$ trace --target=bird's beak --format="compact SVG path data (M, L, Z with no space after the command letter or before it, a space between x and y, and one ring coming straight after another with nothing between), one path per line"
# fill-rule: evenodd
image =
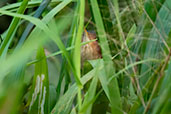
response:
M86 29L84 29L84 33L85 35L83 37L83 41L85 41L85 42L90 40L89 37L89 35L87 34L89 34Z
M86 29L84 29L84 30L86 37L88 37L88 33Z

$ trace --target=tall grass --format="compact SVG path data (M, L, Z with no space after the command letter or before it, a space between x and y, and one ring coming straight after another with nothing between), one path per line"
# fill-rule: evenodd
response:
M33 1L23 0L22 2L18 2L6 5L0 8L0 16L7 15L13 18L8 29L1 34L2 40L0 44L0 113L4 114L8 113L12 113L16 114L20 113L41 114L70 114L107 114L118 114L122 113L139 114L157 114L155 113L167 114L171 112L171 83L170 85L171 77L171 64L170 60L171 52L170 46L171 30L171 0L126 0L60 0L41 0ZM90 42L81 43L81 37L85 28L96 32L97 40L101 48L103 58L95 60L88 60L82 68L81 65L81 46Z

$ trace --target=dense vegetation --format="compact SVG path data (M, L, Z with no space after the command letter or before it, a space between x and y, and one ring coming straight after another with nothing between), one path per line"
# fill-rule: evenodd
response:
M17 0L8 5L6 0L1 0L0 17L9 16L1 19L1 31L0 54L0 114L16 114L20 113L41 114L55 113L56 114L92 114L119 114L123 113L136 114L169 114L171 110L171 63L170 59L171 53L171 0ZM84 29L96 32L98 41L102 52L102 59L86 61L82 68L80 63L81 59L81 46L90 42L81 43L81 39Z

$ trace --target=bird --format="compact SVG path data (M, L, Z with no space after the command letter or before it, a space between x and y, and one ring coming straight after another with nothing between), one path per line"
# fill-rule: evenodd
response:
M93 60L102 58L101 50L100 45L99 45L97 40L95 41L93 41L84 45L82 45L81 50L81 66L83 66L84 62L88 60ZM85 30L84 31L82 37L82 42L88 42L88 41L96 39L96 33Z

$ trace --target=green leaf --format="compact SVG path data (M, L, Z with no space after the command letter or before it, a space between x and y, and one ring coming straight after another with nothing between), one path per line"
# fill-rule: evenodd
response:
M49 105L49 84L48 69L46 59L42 59L41 61L35 64L35 74L34 76L32 89L31 98L29 109L29 113L31 114L42 113L40 114L49 113L50 108ZM38 50L37 54L37 58L41 58L45 56L44 50L41 46Z
M80 69L82 68L80 67L81 63L80 65L81 59L81 45L83 30L84 24L84 20L85 4L85 0L81 0L81 1L78 0L79 10L79 21L78 30L76 36L75 47L73 57L73 62L76 74L78 78L78 80L81 76ZM80 85L80 88L78 90L78 106L79 110L81 109L82 101L81 95L81 91L82 87Z

